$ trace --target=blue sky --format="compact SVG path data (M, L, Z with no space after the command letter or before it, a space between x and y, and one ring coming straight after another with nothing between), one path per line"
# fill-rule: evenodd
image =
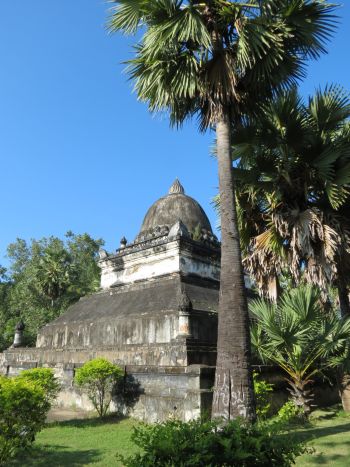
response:
M18 237L27 239L53 235L62 237L67 230L104 238L109 252L118 247L120 238L124 235L131 241L137 233L147 209L156 199L165 194L175 177L179 177L187 192L201 203L214 227L216 218L210 202L216 192L217 180L216 162L210 157L210 147L213 141L213 134L199 134L194 123L188 124L181 130L170 129L167 119L149 114L145 105L138 103L125 74L122 62L131 56L131 40L120 35L111 36L106 33L105 22L109 5L101 0L0 0L0 181L1 197L0 264L6 265L6 246ZM318 61L310 63L308 76L301 88L304 95L311 94L316 87L335 81L350 90L349 48L350 44L350 6L348 1L340 10L341 22L337 32L329 46L329 54Z

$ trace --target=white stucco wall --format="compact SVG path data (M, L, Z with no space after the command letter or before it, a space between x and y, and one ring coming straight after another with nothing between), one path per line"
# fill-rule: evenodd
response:
M101 272L101 289L107 289L113 286L131 283L142 280L147 280L168 274L180 272L186 275L194 274L203 278L213 279L218 281L220 277L220 268L218 263L203 255L195 255L189 250L182 246L179 240L166 242L161 245L152 246L138 251L126 250L122 254L107 258L100 262Z

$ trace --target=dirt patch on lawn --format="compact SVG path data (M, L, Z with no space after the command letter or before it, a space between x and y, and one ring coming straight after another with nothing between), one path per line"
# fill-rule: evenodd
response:
M93 417L93 412L88 412L77 409L70 409L54 407L49 411L47 418L47 423L54 422L67 421L77 419L85 419Z

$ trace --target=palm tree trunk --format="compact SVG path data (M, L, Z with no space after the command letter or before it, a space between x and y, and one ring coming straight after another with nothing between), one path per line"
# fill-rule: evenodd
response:
M344 411L346 412L350 412L350 375L344 372L342 368L340 367L337 371L337 382L339 393Z
M350 305L348 285L348 280L346 280L348 277L347 271L343 264L341 255L339 255L337 262L337 270L338 274L337 283L338 294L339 304L340 311L343 318L349 316L350 316ZM344 255L346 254L344 251Z
M226 116L217 122L216 128L220 199L221 221L221 266L218 326L217 360L212 412L212 418L221 418L227 421L239 416L255 421L255 403L252 374L250 362L251 357L250 346L249 319L241 256L239 235L237 221L232 170L230 126L229 118Z
M345 317L350 316L350 309L349 294L347 285L345 284L343 280L339 278L337 286L338 290L339 304L341 315L343 317Z
M308 418L311 412L312 407L312 403L314 399L314 395L309 387L312 382L308 377L303 378L299 376L290 380L286 379L290 387L286 389L290 392L293 401L296 407L302 409L304 417Z
M340 312L342 318L350 317L350 307L348 285L346 279L345 281L346 273L342 267L341 262L342 261L338 261L338 278L337 283L338 295ZM345 412L350 412L350 376L348 372L341 372L340 378L339 391L342 403L343 408Z

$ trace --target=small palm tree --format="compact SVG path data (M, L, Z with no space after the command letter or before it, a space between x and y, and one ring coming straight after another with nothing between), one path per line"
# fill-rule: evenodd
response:
M207 0L202 1L168 0L147 1L143 0L116 0L110 23L110 31L121 31L127 34L141 33L135 48L136 57L129 62L129 72L140 100L147 102L151 111L168 112L172 123L179 125L192 116L198 116L200 130L212 127L216 130L221 208L221 234L222 248L216 379L212 415L226 419L241 416L253 419L255 415L253 385L250 362L249 322L243 274L235 204L231 152L231 124L239 125L243 114L255 108L256 101L271 93L277 86L286 86L303 76L305 59L317 57L325 51L325 44L334 27L333 6L322 0L281 0L247 1Z
M323 91L319 91L305 104L295 89L282 93L264 105L259 119L250 122L235 132L234 156L240 160L236 170L238 210L244 255L244 263L247 270L253 277L263 295L277 299L278 279L284 269L289 271L297 284L303 276L309 283L321 286L324 292L332 283L337 286L343 314L350 314L348 292L350 265L350 192L350 95L340 87L330 86Z
M255 351L263 361L275 363L286 373L290 393L295 405L301 408L306 416L310 414L313 397L310 387L314 377L327 367L334 366L335 358L343 354L350 342L350 319L340 319L334 314L326 314L319 299L320 293L316 288L302 286L284 294L277 304L260 299L253 301L250 306L254 321L252 328L252 344Z

